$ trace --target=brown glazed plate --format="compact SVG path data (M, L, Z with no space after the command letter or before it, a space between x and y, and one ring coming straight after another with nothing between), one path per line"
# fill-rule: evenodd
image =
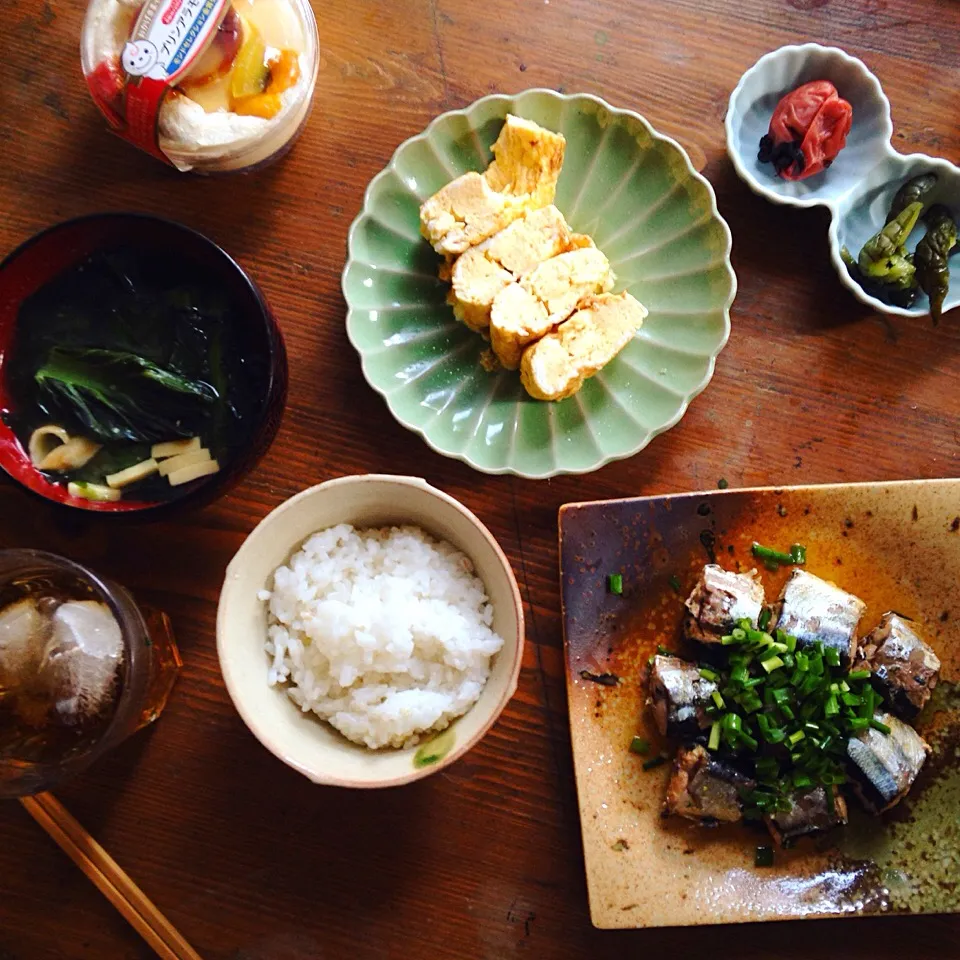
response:
M877 914L960 912L960 479L707 492L567 505L560 510L560 559L570 720L592 921L600 929L672 926ZM806 569L860 596L868 605L860 633L870 630L890 608L911 617L942 660L941 682L916 725L934 749L906 800L880 818L869 816L851 799L850 824L818 840L807 838L788 851L778 851L773 868L754 867L755 847L771 843L763 827L738 825L707 829L680 819L659 816L670 764L643 772L643 758L628 752L634 734L651 741L651 752L673 749L658 736L645 711L640 672L659 642L678 650L683 604L702 566L714 556L727 569L753 569L752 541L778 546L802 542L808 549ZM768 596L776 596L788 571L760 571ZM606 590L608 573L623 574L623 595ZM584 678L582 673L615 675L620 681L611 687Z

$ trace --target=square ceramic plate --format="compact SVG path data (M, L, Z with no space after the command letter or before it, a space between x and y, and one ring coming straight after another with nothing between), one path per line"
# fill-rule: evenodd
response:
M670 926L883 913L960 912L960 537L960 479L714 492L567 505L560 512L561 575L570 718L592 920L600 928ZM686 821L659 817L670 764L644 772L642 759L627 750L635 733L649 738L654 751L672 747L658 737L645 714L640 672L659 642L677 650L684 602L702 565L714 557L728 569L753 568L752 541L782 546L801 541L808 547L807 569L859 595L869 605L860 629L866 633L889 608L914 618L943 661L942 680L917 726L934 749L908 798L882 818L867 817L851 799L851 824L818 842L810 838L777 855L773 868L754 868L755 847L771 843L763 827L738 825L706 829ZM775 596L788 572L761 571L768 597ZM608 573L623 573L624 595L614 596L605 589ZM608 687L584 678L581 672L614 674L621 682Z

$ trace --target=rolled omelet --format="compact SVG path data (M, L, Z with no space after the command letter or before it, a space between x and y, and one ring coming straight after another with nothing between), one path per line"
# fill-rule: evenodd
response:
M543 262L519 280L525 289L544 303L549 314L559 316L558 323L572 312L586 295L608 292L614 285L615 277L607 258L600 250L590 245L563 253Z
M495 159L484 173L470 172L456 178L424 202L420 209L420 232L442 256L456 256L492 236L526 213L552 203L565 151L564 136L547 130L530 121L508 115L495 144L492 148Z
M449 300L457 317L474 331L483 332L489 326L492 304L497 294L517 278L531 270L543 261L570 248L574 237L560 211L552 204L541 209L530 212L487 240L457 258L451 271L452 292Z
M518 281L499 292L493 301L490 320L490 345L506 369L517 369L524 349L566 320L586 297L611 290L614 280L614 275L604 254L592 245L559 254L542 262Z
M514 282L503 289L494 300L491 313L490 334L491 347L504 368L514 370L518 368L524 348L550 331L555 324L543 303L519 283Z
M542 400L559 400L577 393L585 380L597 373L625 347L641 327L647 311L633 296L625 292L617 295L606 293L590 298L565 322L523 352L520 367L522 384L531 397Z

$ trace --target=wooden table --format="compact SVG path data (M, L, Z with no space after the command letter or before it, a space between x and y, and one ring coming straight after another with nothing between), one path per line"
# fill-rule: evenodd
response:
M177 175L107 134L82 83L77 54L81 0L6 0L0 25L0 254L56 220L105 209L145 210L179 219L220 241L260 281L282 324L290 354L291 396L280 436L258 470L221 502L181 522L118 529L49 511L6 481L0 485L0 543L52 549L90 563L173 615L186 665L163 720L58 793L206 958L268 960L412 957L445 958L690 956L697 952L744 957L960 957L960 920L929 918L755 925L728 931L677 930L608 934L590 927L566 716L557 577L556 512L566 501L715 487L721 476L733 486L950 476L960 473L960 317L955 313L934 331L927 320L887 320L871 314L838 283L826 253L827 214L772 206L747 191L726 160L722 122L728 96L742 71L770 48L807 39L834 43L865 59L892 101L896 147L959 159L960 5L953 0L545 0L329 0L316 6L321 23L322 61L314 114L301 141L286 161L251 178L196 179ZM339 281L347 231L367 182L400 143L440 112L494 91L517 91L534 85L592 92L640 112L683 143L716 188L721 211L731 225L740 291L733 309L733 332L708 389L678 426L638 455L588 476L540 482L482 475L438 455L391 420L382 401L366 385L345 334ZM331 476L370 471L419 474L469 505L490 527L513 562L527 609L528 639L519 692L490 735L450 771L386 793L316 788L269 755L244 728L223 688L214 649L214 611L224 566L258 519L294 492ZM147 958L149 950L16 803L0 805L0 958Z

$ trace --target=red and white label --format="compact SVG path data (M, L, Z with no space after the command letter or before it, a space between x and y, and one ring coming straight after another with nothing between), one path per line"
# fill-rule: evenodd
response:
M169 163L168 159L158 147L157 120L163 97L193 65L211 42L230 0L147 0L121 53L121 66L126 76L126 95L125 126L116 131L142 149Z

